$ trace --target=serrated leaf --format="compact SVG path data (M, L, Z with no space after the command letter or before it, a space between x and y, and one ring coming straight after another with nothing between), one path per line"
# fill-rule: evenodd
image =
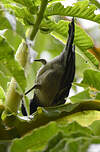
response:
M41 0L22 0L24 1L18 0L1 0L4 4L11 3L13 2L14 4L14 2L22 5L27 7L28 8L33 8L34 10L34 5L37 6L41 4Z
M90 4L91 3L96 5L96 7L100 8L100 4L99 1L95 0L90 0Z
M83 59L84 57L86 61L88 61L91 66L92 67L96 69L98 68L99 64L99 63L95 57L96 56L94 56L87 51L87 49L89 49L93 47L93 42L86 32L83 29L76 25L75 28L75 37L74 41L75 45L79 48L80 52L79 52ZM65 44L66 43L65 38L66 40L66 36L68 36L68 28L69 22L64 21L60 21L57 23L54 22L50 20L46 20L48 21L44 21L44 23L42 23L41 27L43 27L43 26L51 30L52 31L53 31L52 35L58 39L63 40L64 40Z
M90 3L86 0L84 1L78 2L73 4L73 6L67 6L65 9L64 7L60 2L51 4L52 5L48 5L48 7L46 11L46 15L48 16L55 15L68 16L72 16L81 18L97 22L98 23L100 23L100 15L95 15L94 11L97 9L95 5L88 4Z
M8 74L8 76L10 72L10 76L13 76L23 91L25 90L26 85L26 81L23 68L22 68L14 58L14 52L12 48L10 47L5 39L6 38L0 37L0 61L1 67L3 64L3 67L5 67L3 71L3 68L0 69L0 71L1 69L4 74L5 72L5 69L9 70L7 71L9 72L5 74Z
M24 1L18 0L14 0L12 1L20 4L26 7L27 7L27 8L33 15L37 10L37 9L34 4L35 2L32 0L22 0Z
M76 25L75 26L75 37L74 42L78 48L86 50L84 49L88 49L93 47L93 42L89 36L87 33L86 35L86 33L83 29ZM69 22L65 21L62 20L57 23L54 22L50 20L46 20L42 26L43 26L43 25L48 27L49 28L53 31L54 31L59 34L63 36L65 39L68 35L68 28Z
M49 3L52 3L62 1L67 1L65 0L49 0Z
M32 15L31 14L26 7L22 7L14 6L10 4L5 4L4 6L8 9L12 9L14 12L16 17L20 18L18 19L23 19L24 22L28 24L33 25L34 23L34 16Z

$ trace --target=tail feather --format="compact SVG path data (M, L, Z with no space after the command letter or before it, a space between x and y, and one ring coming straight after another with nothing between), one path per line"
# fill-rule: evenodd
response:
M66 59L65 64L65 72L63 76L63 77L61 84L63 82L62 88L63 86L64 88L66 84L71 83L72 83L74 78L75 72L75 45L73 45L74 37L75 27L74 22L74 18L73 18L71 23L69 25L69 29L68 33L69 33L67 44L65 48L65 54L64 55ZM66 57L67 55L67 59Z
M64 62L65 70L65 71L63 75L60 83L60 87L58 92L54 99L53 104L55 105L59 104L57 105L64 103L66 101L65 98L66 97L69 95L70 88L71 88L75 73L75 45L73 45L74 37L75 27L74 22L74 18L73 18L71 23L69 25L69 29L68 34L69 32L68 40L65 48L62 54L61 55L62 62Z
M74 20L74 16L72 20L72 21L69 25L69 29L68 34L69 34L67 43L65 49L66 50L70 49L71 45L72 46L74 38L75 27Z

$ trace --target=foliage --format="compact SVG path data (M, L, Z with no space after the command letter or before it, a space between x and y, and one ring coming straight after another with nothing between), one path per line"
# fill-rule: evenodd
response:
M91 37L78 23L78 18L90 20L100 24L100 15L96 15L95 11L100 8L100 4L96 1L93 0L89 1L87 0L79 1L70 6L64 6L62 2L63 0L22 0L1 0L0 5L0 151L3 152L9 149L12 152L28 152L26 151L35 152L62 152L76 152L78 151L83 152L90 151L92 144L100 145L100 128L99 130L100 122L100 73L100 53L95 51L95 43ZM46 53L50 59L58 55L63 50L68 34L69 17L75 17L75 36L74 43L76 47L76 74L72 89L77 93L69 98L70 103L54 107L38 107L37 111L32 116L24 117L22 116L20 108L21 99L24 97L27 110L29 105L29 99L33 96L33 92L27 97L24 95L25 91L29 89L33 86L36 74L41 64L33 62L35 57L39 58ZM77 86L83 88L83 92L77 92ZM79 84L78 79L82 79Z

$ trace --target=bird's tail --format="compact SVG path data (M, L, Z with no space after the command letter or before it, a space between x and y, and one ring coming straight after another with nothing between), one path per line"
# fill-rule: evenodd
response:
M65 56L66 56L65 64L66 64L66 62L68 62L68 60L70 60L70 56L73 50L74 51L75 49L73 49L74 33L75 33L75 24L74 24L74 16L71 23L69 24L69 31L68 31L68 40L67 40L67 43L65 48L65 52L67 52L65 53L66 54ZM67 53L67 54L66 53Z
M63 78L61 82L62 84L62 88L66 88L64 87L69 84L70 84L70 86L73 81L75 73L75 45L73 45L74 37L75 27L74 22L74 18L73 18L71 23L69 25L69 29L68 34L69 34L67 43L65 49L64 48L63 59L65 68L65 72L63 76Z
M70 47L73 43L74 38L75 26L74 22L74 18L73 16L72 21L69 25L69 29L68 34L69 34L68 39L66 46L65 50L66 49L70 48Z

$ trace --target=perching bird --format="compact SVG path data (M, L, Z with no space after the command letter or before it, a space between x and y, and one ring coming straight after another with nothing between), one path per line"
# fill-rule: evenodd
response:
M71 23L69 24L68 39L66 46L60 55L56 57L48 63L46 60L42 59L35 60L35 61L39 61L43 63L44 64L39 70L37 74L34 87L27 92L26 93L26 94L30 92L33 88L34 90L34 95L30 102L30 114L34 113L37 109L38 106L46 107L50 107L62 104L64 104L66 100L65 99L69 94L70 88L71 88L75 73L75 45L73 45L74 35L75 27L74 22L74 18L73 18Z

